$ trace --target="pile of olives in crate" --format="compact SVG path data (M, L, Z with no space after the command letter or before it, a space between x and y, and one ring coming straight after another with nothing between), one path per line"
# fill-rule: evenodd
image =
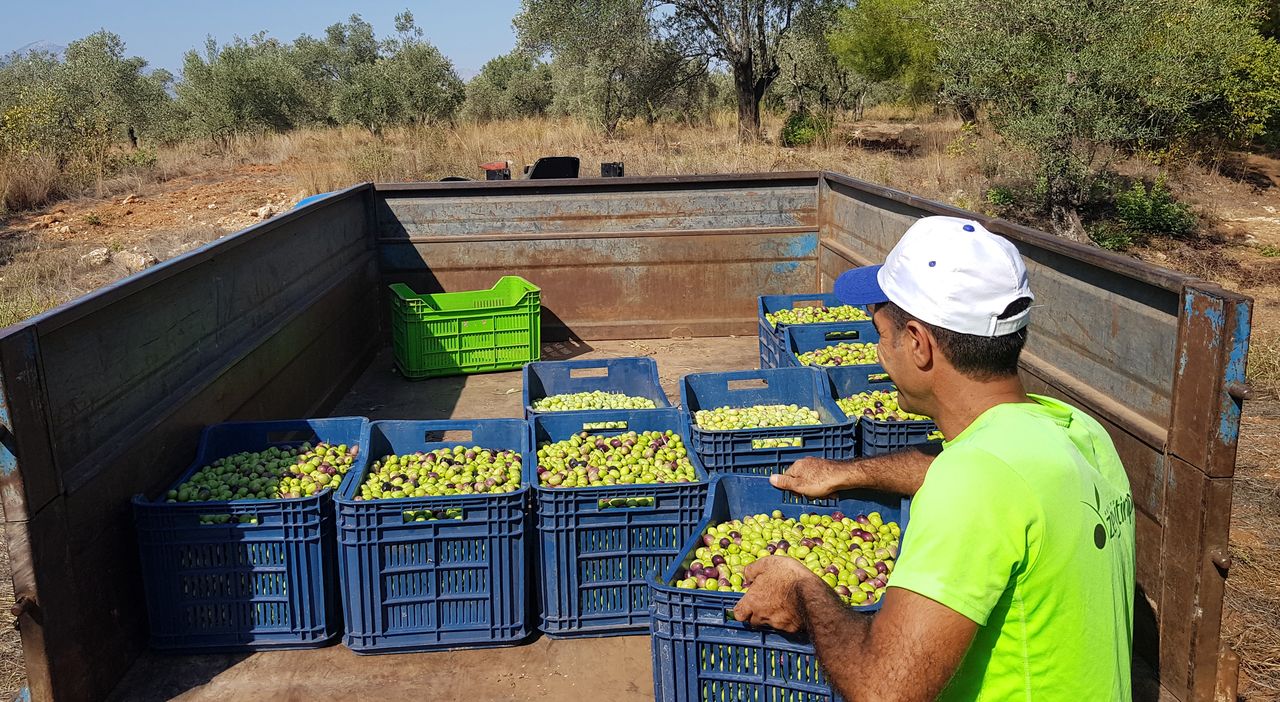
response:
M898 390L876 390L856 394L850 397L838 400L837 403L850 419L862 418L891 421L926 421L931 418L923 415L914 414L901 409L898 403Z
M650 398L631 396L615 392L593 391L549 396L535 400L532 404L533 410L540 412L551 412L593 410L652 409L657 405Z
M833 366L866 365L878 363L877 343L857 343L843 342L838 344L824 347L800 354L796 356L801 364L807 366Z
M700 429L711 431L721 431L776 427L784 427L820 424L820 416L813 408L792 405L761 405L739 408L725 406L711 410L697 410L694 415L695 422Z
M582 431L565 440L540 444L537 453L537 469L539 484L547 488L592 487L618 485L697 482L697 476L686 447L678 433L667 430L661 431L628 432L614 436L604 436ZM610 507L643 505L610 503Z
M854 321L866 321L870 319L865 310L859 307L846 305L832 307L820 306L798 307L765 314L766 321L775 328L780 324L807 324Z
M716 591L745 592L743 570L755 560L774 555L786 556L798 560L836 591L845 604L857 606L876 603L883 597L900 549L901 529L895 521L886 522L877 511L851 518L837 512L830 515L803 514L798 518L785 518L779 509L769 514L755 514L709 527L702 536L702 544L680 571L674 584L677 588Z
M219 459L195 472L189 479L167 493L167 502L196 502L309 497L328 489L337 487L356 459L359 448L321 442L312 447L308 442L292 448L272 447L260 452L241 452ZM205 523L227 523L237 518L227 515L211 515L212 519ZM241 518L242 523L250 522Z
M425 452L386 456L372 464L355 500L368 500L505 493L520 489L523 459L518 451L489 449L477 446L465 447L459 445L452 448L443 448ZM420 521L417 514L411 521Z

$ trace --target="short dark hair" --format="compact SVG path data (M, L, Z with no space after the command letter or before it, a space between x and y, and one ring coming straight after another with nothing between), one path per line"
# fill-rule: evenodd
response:
M1015 375L1018 370L1018 359L1027 339L1027 327L1002 336L988 337L961 333L933 325L916 318L891 301L877 307L884 310L896 329L902 329L910 321L917 321L933 334L943 355L958 371L974 379L987 380ZM1032 299L1020 298L1009 305L998 318L1004 319L1029 309Z

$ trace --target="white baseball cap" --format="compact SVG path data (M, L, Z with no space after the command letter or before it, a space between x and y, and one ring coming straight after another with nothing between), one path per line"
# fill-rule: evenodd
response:
M841 275L835 283L834 292L843 304L866 305L891 301L916 318L933 325L960 333L988 337L1001 336L1020 330L1029 323L1030 309L1003 319L998 318L1011 303L1021 298L1035 299L1029 287L1026 267L1016 248L1007 240L990 232L976 221L953 217L933 216L920 219L910 227L886 257L884 264L853 269Z

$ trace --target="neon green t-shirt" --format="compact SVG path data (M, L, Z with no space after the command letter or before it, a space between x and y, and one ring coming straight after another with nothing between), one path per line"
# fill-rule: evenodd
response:
M1093 418L1057 400L1031 395L1032 403L1009 403L990 408L948 444L931 465L922 486L913 499L902 551L889 585L910 590L945 605L980 625L974 640L940 700L1130 700L1135 551L1134 511L1128 480L1109 435Z

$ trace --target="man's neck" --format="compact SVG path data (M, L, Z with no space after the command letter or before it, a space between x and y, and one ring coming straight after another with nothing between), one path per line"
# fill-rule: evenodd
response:
M932 417L947 440L953 440L987 410L1001 404L1030 402L1023 385L1017 376L991 381L976 381L959 375L946 390L936 394L934 399L938 406Z

